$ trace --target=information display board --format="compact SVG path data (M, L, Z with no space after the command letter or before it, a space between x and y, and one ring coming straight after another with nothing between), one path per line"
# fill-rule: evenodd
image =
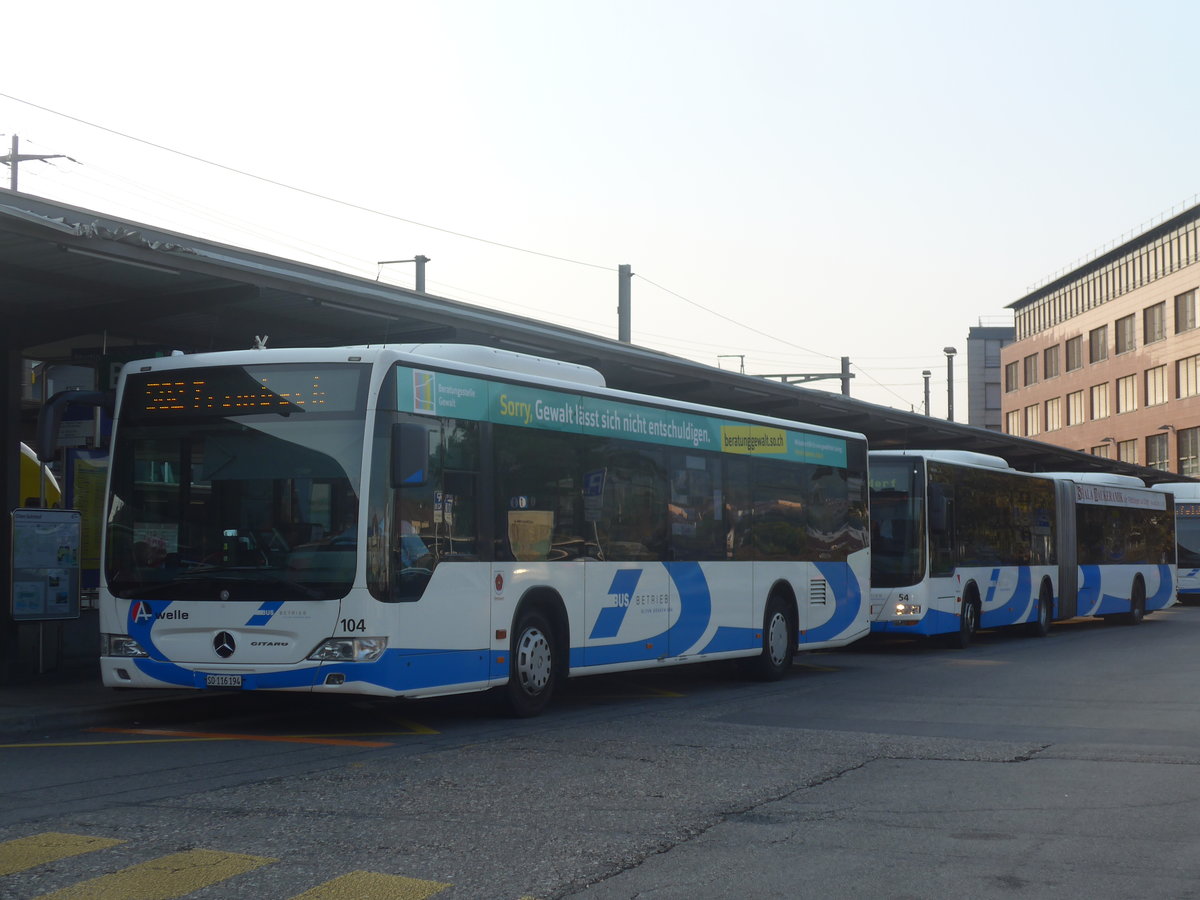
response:
M42 621L78 618L80 614L80 591L81 513L77 510L23 508L12 511L11 584L12 618L16 621Z

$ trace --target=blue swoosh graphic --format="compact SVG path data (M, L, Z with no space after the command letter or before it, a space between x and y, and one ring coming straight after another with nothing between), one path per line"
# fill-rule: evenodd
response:
M802 643L814 643L835 639L843 634L863 612L863 600L859 583L848 563L817 563L816 567L831 588L836 599L834 615L825 623L809 630L802 636Z

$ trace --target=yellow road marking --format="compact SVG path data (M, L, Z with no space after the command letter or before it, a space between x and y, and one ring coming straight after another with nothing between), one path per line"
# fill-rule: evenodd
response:
M331 880L291 899L294 900L424 900L451 886L451 884L363 871L355 871Z
M94 727L86 730L93 732L152 736L147 739L136 739L93 741L33 742L0 744L0 749L16 749L66 747L110 746L197 742L215 742L239 740L286 740L282 737L196 732L174 732L150 729L121 729ZM398 737L409 735L435 735L441 733L432 728L404 720L396 720L396 724L405 727L403 731L357 732L322 735L309 734L288 736L287 740L297 740L301 742L370 747L381 747L392 746L394 742L345 741L341 738Z
M123 840L53 832L49 832L0 843L0 876L14 874L53 861L83 854L120 844Z
M424 725L404 719L395 719L389 718L388 720L405 729L405 733L431 735L441 733L436 730ZM390 732L378 732L379 735L386 735Z
M61 747L81 747L137 745L200 742L218 742L228 740L222 737L210 738L181 738L177 737L148 740L133 740L83 741L53 742L39 742L4 744L0 745L0 749L27 749Z
M159 729L127 729L104 727L89 729L89 731L101 733L124 734L206 740L274 742L377 748L392 746L390 742L356 740L332 737L296 735L263 735L232 733L217 733L182 731Z
M945 664L956 666L988 666L1005 665L1008 663L998 660L976 659L951 659L945 661Z
M279 860L267 858L205 850L193 850L168 855L109 874L94 878L43 896L38 900L171 900Z

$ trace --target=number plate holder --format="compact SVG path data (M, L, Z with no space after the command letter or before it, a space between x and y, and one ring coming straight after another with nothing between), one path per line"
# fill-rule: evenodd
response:
M238 674L207 674L205 677L205 684L207 688L241 688L243 685L242 675Z

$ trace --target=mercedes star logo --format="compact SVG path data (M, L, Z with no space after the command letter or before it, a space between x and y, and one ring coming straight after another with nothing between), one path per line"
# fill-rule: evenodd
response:
M233 635L225 631L217 633L213 640L213 644L215 651L221 658L226 659L232 656L236 649L236 643Z

